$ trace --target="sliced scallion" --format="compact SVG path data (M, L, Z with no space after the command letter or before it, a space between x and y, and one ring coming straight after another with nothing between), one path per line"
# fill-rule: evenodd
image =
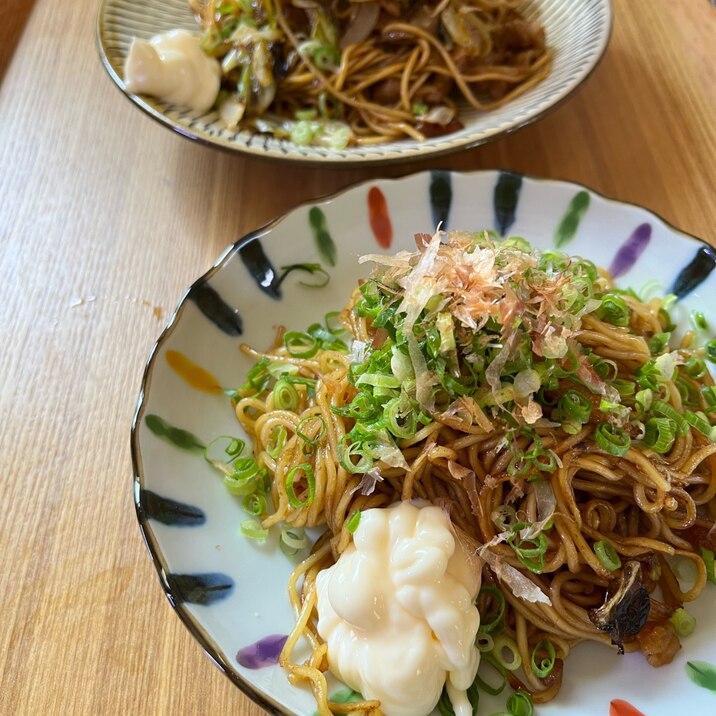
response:
M594 434L595 440L597 444L601 449L610 454L616 456L622 456L626 454L631 446L631 439L628 433L624 429L614 426L609 423L600 423L597 427Z
M287 431L284 425L279 425L272 430L269 441L267 445L267 452L275 461L284 448L287 436Z
M274 407L279 410L292 411L296 411L299 401L299 397L295 387L291 383L284 379L280 379L276 383L273 390L273 395Z
M259 466L253 458L249 457L244 457L236 460L233 464L233 472L224 475L224 484L227 490L232 494L239 496L245 496L255 491L257 487L259 475Z
M558 407L565 419L570 422L576 422L583 425L589 421L593 406L592 402L586 396L579 392L574 390L567 390L559 400Z
M513 716L533 716L534 712L534 705L531 697L527 692L519 690L512 693L507 700L506 706L509 713Z
M318 352L320 345L320 341L314 337L305 332L293 331L289 331L284 334L284 345L289 353L292 357L308 359L312 357Z
M287 556L293 556L299 551L309 546L309 538L305 535L305 531L302 527L284 526L281 531L279 541L280 550Z
M712 363L716 363L716 339L712 339L704 344L705 357L708 361Z
M532 671L538 678L543 679L547 677L553 670L556 660L556 650L554 645L549 639L543 639L536 644L531 655L531 665Z
M352 534L356 531L360 522L361 516L361 510L354 510L346 521L345 525L348 532Z
M712 583L716 584L716 572L714 560L714 551L702 546L700 549L700 555L705 565L707 578Z
M700 433L709 438L712 433L713 427L703 413L695 413L688 410L684 412L684 419L689 425Z
M242 505L245 511L256 517L261 517L266 510L267 506L266 498L262 495L257 493L253 493L245 496Z
M269 532L267 528L264 528L259 520L255 518L248 518L241 522L240 527L241 533L246 537L261 542L265 541Z
M645 424L644 442L647 447L660 454L665 454L670 450L674 443L676 432L676 424L672 419L664 417L652 417Z
M486 634L492 634L497 632L501 629L506 606L506 599L499 589L490 585L481 586L477 601L481 617L481 621L479 631Z
M653 412L673 420L676 425L678 434L685 435L689 432L689 424L681 413L679 413L672 405L661 400L659 400L654 402L652 406Z
M629 325L629 309L625 300L620 296L613 293L606 293L601 300L601 304L596 313L599 318L607 322L617 326L625 326Z
M701 389L702 395L709 409L713 410L716 409L716 386L706 386Z
M670 621L679 637L686 637L690 635L694 632L696 624L696 620L694 616L683 607L675 610L671 616Z
M505 634L500 634L494 638L494 647L491 653L501 666L510 671L515 671L520 668L522 661L517 645L513 639Z
M293 508L298 509L309 506L313 502L315 495L315 476L312 466L308 463L303 463L292 468L286 476L285 485L289 503ZM295 490L295 483L297 480L296 473L303 473L307 484L306 494L303 500L298 499Z
M601 540L594 543L593 549L597 557L604 568L610 571L615 571L621 567L621 560L613 545L608 540Z

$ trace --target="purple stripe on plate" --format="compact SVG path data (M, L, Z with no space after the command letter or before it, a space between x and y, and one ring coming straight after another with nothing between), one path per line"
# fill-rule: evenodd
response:
M278 663L279 657L288 636L279 634L274 634L265 637L254 643L239 650L236 655L237 662L242 666L249 669L259 669L274 665Z
M617 278L627 273L633 266L644 251L651 240L652 228L649 223L643 223L636 227L630 236L621 246L617 252L609 268L609 271L613 278Z

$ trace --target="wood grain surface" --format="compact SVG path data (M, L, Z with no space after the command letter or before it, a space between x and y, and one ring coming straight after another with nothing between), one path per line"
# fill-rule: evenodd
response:
M4 0L0 7L0 458L0 715L143 715L262 714L206 658L166 602L137 528L132 501L129 428L145 358L185 287L209 266L229 242L296 204L368 177L397 175L434 166L458 169L501 168L581 182L618 199L643 204L677 226L716 244L716 11L707 0L615 0L614 33L606 57L578 94L547 118L497 142L436 162L369 170L317 170L251 160L195 145L151 121L120 95L99 64L95 43L96 1Z

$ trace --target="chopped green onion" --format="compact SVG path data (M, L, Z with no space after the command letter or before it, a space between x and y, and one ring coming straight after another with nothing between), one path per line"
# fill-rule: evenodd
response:
M324 321L327 331L336 337L346 332L343 326L340 322L340 316L342 314L338 311L332 311L325 314Z
M683 376L677 376L675 383L681 397L683 404L693 407L700 406L701 398L698 388L692 381Z
M652 336L648 343L650 351L652 355L660 355L668 346L671 336L671 332L661 332L663 333L658 333Z
M601 540L594 543L593 548L594 552L604 568L610 571L614 571L621 567L621 560L612 543L606 540Z
M533 674L541 679L546 678L552 672L557 658L554 644L549 639L543 639L536 644L532 652L531 659L531 666ZM548 656L539 658L540 652L546 652Z
M279 410L294 411L298 408L299 396L294 386L286 380L281 379L276 382L273 391L273 395L274 407Z
M308 359L312 357L318 352L320 345L320 341L312 336L305 332L293 331L289 331L284 334L284 345L289 353L292 357Z
M422 102L416 102L412 104L411 111L414 116L420 116L424 115L428 113L429 109L428 105Z
M568 390L560 399L558 403L558 408L566 420L582 424L586 424L589 420L593 406L591 401L580 392L573 390Z
M240 496L245 496L255 491L260 474L258 465L254 458L250 457L244 457L236 460L233 465L233 472L224 475L224 484L227 490L232 494Z
M296 434L300 439L304 441L304 454L310 454L315 447L323 438L326 434L326 425L325 420L322 415L310 415L300 420L296 428ZM313 438L309 437L304 427L316 422L320 424L317 435Z
M611 382L613 387L617 390L622 398L636 394L636 382L618 378Z
M269 533L268 529L264 528L259 520L254 518L249 518L242 521L240 527L241 532L245 537L262 542L265 540Z
M417 418L415 410L408 399L402 396L392 399L386 403L383 413L386 421L386 425L389 431L398 438L409 439L413 437L417 430Z
M267 367L268 372L274 379L286 378L286 379L299 372L299 367L290 363L276 362L271 362Z
M704 361L696 356L689 357L684 366L684 370L689 377L700 379L705 374L707 369Z
M642 415L651 408L653 401L653 391L647 388L637 392L635 396L635 403L638 409L638 413Z
M283 450L287 436L287 431L284 425L279 425L273 429L267 446L267 453L275 460Z
M506 599L499 589L490 585L481 586L477 600L481 617L481 621L479 631L486 634L493 634L501 629L506 605ZM491 608L488 612L488 604Z
M242 440L229 435L223 435L216 438L209 443L204 450L204 457L207 462L218 469L223 470L239 457L245 448L245 442ZM222 449L215 450L214 448L227 440ZM224 456L229 459L221 459Z
M305 108L307 109L296 110L294 114L294 118L299 121L310 120L316 119L318 113L315 108Z
M534 712L534 705L531 697L527 692L519 690L512 693L508 699L506 705L509 712L512 716L533 716Z
M514 525L517 521L516 516L516 511L513 506L504 504L497 507L491 514L491 520L501 532L511 530Z
M694 632L696 624L696 620L694 616L683 607L675 610L675 611L670 618L670 621L679 637L686 637L690 635Z
M652 359L638 368L636 372L637 381L640 387L646 389L650 389L654 391L658 389L660 381L662 377L661 372L653 359Z
M318 99L319 111L322 118L325 119L337 119L340 114L340 104L334 97L326 92L320 92Z
M708 361L712 363L716 363L716 339L710 339L704 346L705 356Z
M346 521L345 525L348 532L352 534L356 531L360 522L361 516L361 510L354 510Z
M652 407L654 412L658 414L673 420L676 425L678 434L685 435L689 432L689 425L685 418L672 405L660 400L654 402Z
M610 454L616 456L623 456L628 452L631 446L631 439L628 433L623 429L612 425L608 423L600 423L597 427L594 434L595 440L597 444L601 449Z
M364 452L361 444L355 442L343 448L343 452L340 463L347 471L353 474L368 472L373 465L373 458ZM354 464L352 460L352 456L360 456L359 462Z
M544 568L544 557L548 548L548 541L544 531L533 537L521 538L520 531L531 529L531 524L524 522L518 522L512 528L512 533L507 539L508 543L516 553L521 563L528 569L533 572L538 574L542 572Z
M660 454L665 454L670 450L674 443L676 431L676 424L672 419L664 417L652 417L645 424L644 442L647 447Z
M489 633L485 632L481 628L477 634L475 643L478 650L483 653L491 652L494 647L494 641L492 637Z
M336 68L340 62L340 53L337 47L331 44L323 43L316 39L303 42L298 48L299 54L306 56L312 61L319 70L326 71L331 70Z
M596 312L597 317L607 322L617 326L629 326L629 309L625 300L620 296L613 293L607 293L602 297L600 306Z
M690 317L692 324L697 331L706 331L709 327L708 322L703 312L697 311L692 311Z
M392 375L388 375L377 373L365 373L360 375L356 382L356 386L363 385L368 385L376 387L396 389L400 387L400 381Z
M348 126L333 127L326 128L325 135L329 148L339 151L345 149L349 144L354 135Z
M716 386L706 386L701 389L702 395L709 409L713 410L716 409Z
M700 433L709 438L712 433L713 427L706 418L706 416L702 413L695 413L688 410L684 412L684 419L689 425Z
M701 546L700 551L701 557L704 562L706 569L707 580L715 584L716 584L716 573L714 561L714 552L707 548Z
M360 391L349 405L341 407L335 407L331 409L333 413L342 417L346 417L365 422L369 422L376 418L380 415L381 411L379 403L370 394Z
M330 276L326 270L322 267L320 263L301 263L282 266L282 273L275 283L275 288L279 288L289 274L295 271L303 271L311 275L316 274L320 277L318 281L314 283L310 283L305 281L299 281L300 285L310 288L321 288L326 286L330 280Z
M315 495L315 477L313 469L311 465L307 463L303 463L296 466L290 470L286 477L285 486L289 502L292 507L297 509L308 506L313 502ZM307 490L305 498L301 501L296 495L295 490L296 472L303 472L306 479L307 485Z
M498 662L502 666L509 671L515 671L520 668L522 661L517 645L513 639L504 634L500 634L494 638L494 648L491 653ZM508 655L506 659L505 655L506 651Z
M316 122L305 120L297 121L293 126L290 133L290 138L293 143L299 146L307 146L311 144L318 131L320 129L320 125Z
M266 499L262 494L253 493L245 496L242 505L245 511L256 517L261 517L267 509L267 503Z
M280 534L279 545L283 553L287 556L293 556L299 551L309 546L309 539L306 537L304 529L300 527L284 526Z

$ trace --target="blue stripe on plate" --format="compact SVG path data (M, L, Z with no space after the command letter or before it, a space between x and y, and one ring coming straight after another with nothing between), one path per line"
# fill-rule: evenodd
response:
M671 293L675 294L678 298L683 298L707 279L716 266L716 249L711 246L704 246L699 249L694 257L688 265L683 268L676 278L671 289Z
M504 236L515 221L517 207L519 200L519 195L522 184L522 175L512 172L504 171L499 174L498 180L494 188L493 201L495 220L495 227L500 234Z
M194 302L201 312L221 330L231 336L240 336L243 331L243 322L237 310L229 306L213 288L205 281L200 281L191 288L188 295L189 299Z
M239 253L244 264L255 281L259 289L274 299L281 300L281 293L278 282L279 276L267 256L260 241L256 238L242 245L239 249Z
M143 519L153 519L166 525L175 526L198 526L206 523L206 515L202 510L194 506L164 497L150 490L141 489L139 495L139 509Z
M176 603L188 602L193 604L208 605L224 599L230 595L234 588L234 581L228 576L222 573L184 574L168 573L166 579L172 600Z

